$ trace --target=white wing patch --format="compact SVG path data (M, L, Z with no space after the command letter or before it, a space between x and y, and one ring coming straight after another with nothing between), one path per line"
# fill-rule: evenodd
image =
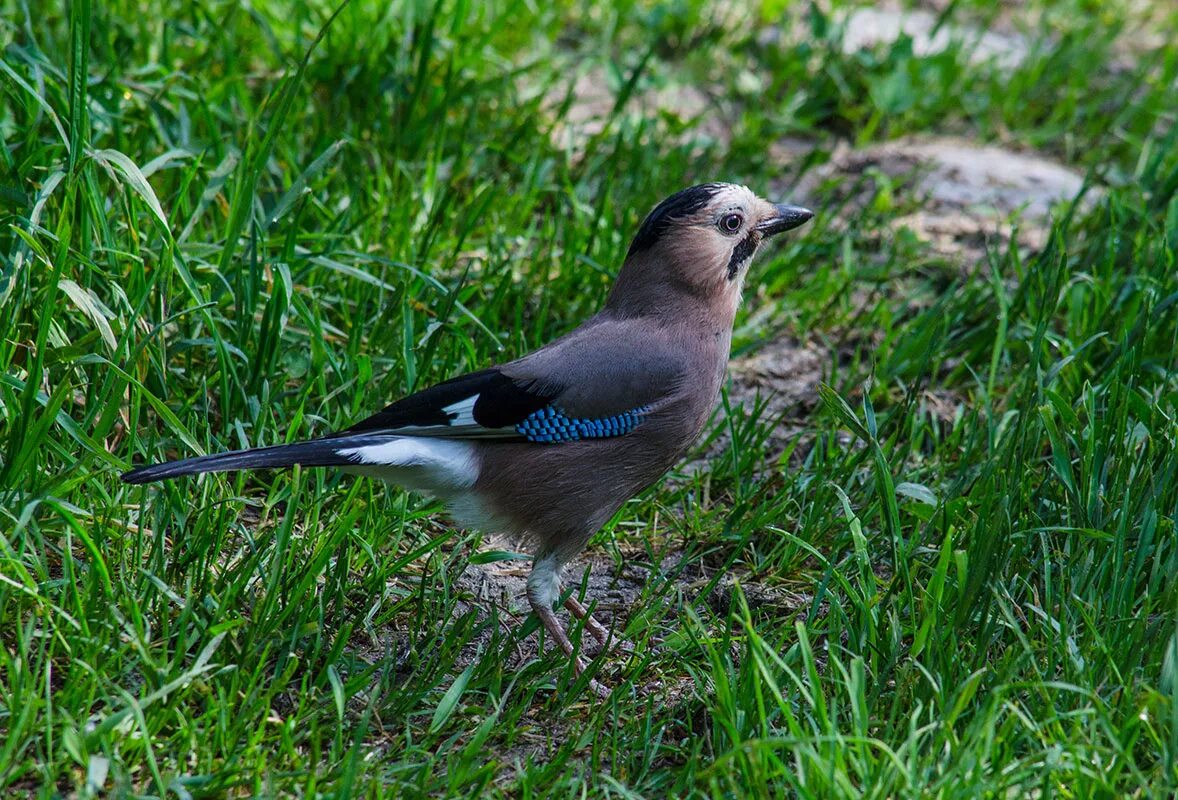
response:
M513 427L497 428L489 428L479 424L473 417L474 407L481 395L477 393L442 408L440 412L448 418L446 423L434 425L405 425L388 429L397 435L431 437L459 436L463 438L481 437L486 438L515 438L519 435Z
M469 426L477 426L473 416L473 409L481 394L476 394L472 396L459 401L443 408L441 412L448 416L453 415L455 416L449 420L447 427Z

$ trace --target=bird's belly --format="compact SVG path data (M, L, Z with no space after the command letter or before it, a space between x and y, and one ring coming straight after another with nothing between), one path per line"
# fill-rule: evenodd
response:
M555 444L502 443L485 447L480 454L480 474L474 489L492 518L508 523L508 532L542 538L557 537L583 542L613 516L623 503L659 479L679 459L694 440L685 430L668 440L643 430L645 426L622 437Z

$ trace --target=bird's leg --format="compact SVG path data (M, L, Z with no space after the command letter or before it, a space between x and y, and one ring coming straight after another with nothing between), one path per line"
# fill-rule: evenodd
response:
M632 652L633 648L630 642L619 636L615 636L613 631L607 628L590 614L588 608L579 601L574 595L570 595L565 601L565 608L576 618L583 621L585 628L603 648Z
M548 632L572 661L577 675L583 674L587 667L583 659L574 653L574 647L565 630L553 611L553 606L559 598L560 591L560 565L552 555L536 558L527 580L527 595L532 608ZM588 686L601 697L608 697L609 693L598 681L591 679Z

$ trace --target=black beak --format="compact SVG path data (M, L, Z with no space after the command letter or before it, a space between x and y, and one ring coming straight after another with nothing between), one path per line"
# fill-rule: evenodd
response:
M815 216L813 212L803 207L780 204L775 204L776 215L760 223L756 228L766 237L797 228Z

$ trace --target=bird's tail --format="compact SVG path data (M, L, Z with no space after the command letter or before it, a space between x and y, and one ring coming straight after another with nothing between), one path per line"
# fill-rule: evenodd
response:
M186 475L260 468L281 468L295 465L312 466L343 466L357 464L356 448L387 443L392 437L375 435L359 436L331 437L288 444L227 452L138 467L121 475L122 481L133 484L144 484Z

